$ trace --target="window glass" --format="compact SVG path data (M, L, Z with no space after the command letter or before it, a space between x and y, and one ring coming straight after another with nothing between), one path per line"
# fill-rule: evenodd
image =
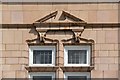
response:
M33 80L52 80L52 76L33 76Z
M86 50L68 50L68 64L86 64L87 60L86 62L87 52Z
M79 45L73 46L74 45L70 46L64 46L64 66L90 66L90 61L91 59L90 60L91 56L90 58L91 54L91 46L89 45Z
M33 53L33 64L51 64L52 62L52 50L34 50Z
M55 64L55 54L56 56L55 46L30 46L29 51L29 65L32 66L54 66Z
M87 80L87 77L85 76L68 76L68 79L66 80Z

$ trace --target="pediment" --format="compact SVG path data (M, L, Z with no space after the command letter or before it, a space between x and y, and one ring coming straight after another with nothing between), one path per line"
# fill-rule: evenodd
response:
M78 22L81 23L79 22L83 23L86 22L81 19L75 16L74 15L64 11L56 11L54 12L53 12L40 19L34 22L37 23L48 23L52 22L50 23L61 22L62 23L63 21L63 23L67 22L71 22L69 23L74 22Z

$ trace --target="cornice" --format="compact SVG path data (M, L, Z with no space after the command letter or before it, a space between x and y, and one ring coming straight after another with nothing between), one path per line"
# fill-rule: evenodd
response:
M88 23L83 27L88 28L119 28L120 27L120 23ZM31 24L0 24L2 26L0 28L3 29L9 29L7 28L14 29L29 29L33 27L35 25ZM38 25L37 27L39 27ZM45 27L44 26L44 28L45 28Z

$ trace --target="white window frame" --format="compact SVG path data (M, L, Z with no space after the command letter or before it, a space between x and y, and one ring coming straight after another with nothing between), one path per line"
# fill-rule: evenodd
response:
M85 45L81 46L83 45L75 46L71 45L73 46L64 46L64 66L90 66L90 59L91 53L91 49L90 45L87 45L83 46ZM87 50L87 63L85 64L68 64L68 50Z
M33 76L52 76L52 80L54 80L55 76L55 73L53 72L30 72L29 74L29 78L32 78L33 80Z
M64 75L65 80L67 80L68 76L87 76L85 77L90 78L90 72L65 72Z
M55 50L55 46L30 46L29 49L29 66L55 66L55 55L56 51ZM52 64L33 64L33 50L52 50Z

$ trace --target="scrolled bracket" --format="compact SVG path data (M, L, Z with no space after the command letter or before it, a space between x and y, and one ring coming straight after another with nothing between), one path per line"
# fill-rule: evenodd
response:
M48 31L44 31L42 32L36 29L35 25L32 29L31 27L31 30L28 32L33 34L36 35L36 38L32 39L26 40L27 43L44 43L45 42L46 32Z

